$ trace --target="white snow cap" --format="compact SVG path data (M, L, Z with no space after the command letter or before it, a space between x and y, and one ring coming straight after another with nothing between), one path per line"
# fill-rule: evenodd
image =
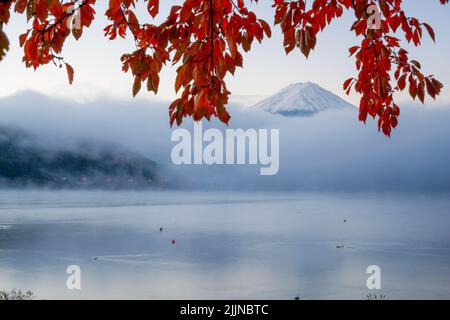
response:
M258 108L274 114L282 114L287 116L291 115L294 116L311 115L323 111L331 109L345 109L349 110L357 108L329 91L314 83L310 82L306 82L304 83L300 83L292 84L251 107L252 108Z

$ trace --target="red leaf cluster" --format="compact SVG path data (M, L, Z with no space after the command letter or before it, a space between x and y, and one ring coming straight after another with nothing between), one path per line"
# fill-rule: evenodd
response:
M137 49L122 56L123 71L131 73L134 78L132 90L134 97L145 84L148 91L158 92L160 70L169 62L177 67L177 75L174 87L179 96L169 107L170 123L180 125L185 117L191 117L195 120L218 118L226 124L231 118L226 108L230 94L225 83L227 75L234 75L237 67L243 67L243 52L249 52L253 44L271 36L271 26L249 9L249 3L258 0L184 0L173 6L165 20L159 24L139 20L136 13L138 3L144 4L149 17L154 19L159 13L159 0L109 0L106 16L110 23L104 28L105 36L112 40L131 35ZM421 45L424 30L435 41L435 33L431 26L413 17L408 17L402 8L403 0L272 0L275 11L274 23L280 27L284 37L284 48L287 54L298 48L303 55L308 57L316 46L318 34L346 11L352 11L356 19L351 29L362 42L349 49L350 56L354 56L358 75L345 81L343 88L348 94L353 89L361 95L359 119L365 122L368 115L378 119L379 129L389 136L398 123L399 108L394 101L394 92L408 89L412 98L424 102L426 94L433 98L439 95L443 85L432 76L425 76L422 72L420 63L409 58L409 54L403 47L399 35L415 46ZM37 68L52 62L59 67L66 66L69 82L73 82L74 70L61 55L65 41L71 35L77 40L81 37L84 29L90 26L94 18L94 0L0 0L0 61L9 49L9 43L1 27L10 20L10 10L26 15L29 27L27 31L19 37L20 44L24 49L23 61L27 67ZM377 5L380 12L380 27L375 29L370 26L371 7ZM442 5L450 0L439 0Z

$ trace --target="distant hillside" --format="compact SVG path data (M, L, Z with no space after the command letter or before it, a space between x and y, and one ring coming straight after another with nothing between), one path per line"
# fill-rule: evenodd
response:
M39 146L37 141L32 136L20 130L0 126L0 187L16 187L33 186L63 188L97 188L116 189L139 188L149 188L158 186L156 162L146 159L119 146L94 143L82 143L78 148L55 149Z

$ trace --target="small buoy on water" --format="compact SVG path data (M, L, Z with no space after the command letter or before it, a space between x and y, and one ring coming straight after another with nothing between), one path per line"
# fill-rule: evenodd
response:
M161 226L159 230L161 231L159 232L163 232L163 228Z
M177 244L176 243L176 240L172 240L171 243L173 245Z

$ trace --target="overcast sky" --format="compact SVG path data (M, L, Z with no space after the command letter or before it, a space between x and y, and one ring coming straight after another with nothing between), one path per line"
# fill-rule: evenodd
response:
M70 38L66 44L64 52L67 61L73 65L76 71L76 78L73 87L68 85L65 70L59 70L52 65L46 66L35 72L30 69L26 69L21 61L22 50L18 45L18 37L26 28L26 17L14 15L9 25L4 28L12 42L12 47L5 60L0 63L0 96L6 96L22 90L31 89L52 96L62 96L81 101L91 100L103 96L131 99L131 89L132 81L130 75L121 72L120 54L133 50L133 44L131 39L112 42L104 38L102 29L107 23L103 14L108 1L98 1L97 10L97 19L90 29L85 31L79 43ZM288 84L307 81L313 81L341 96L345 97L341 88L344 80L355 74L354 61L348 58L348 48L359 43L349 30L353 17L347 13L343 19L337 20L321 35L316 49L308 61L298 51L286 58L282 45L282 38L279 30L275 27L272 39L266 41L261 45L255 45L251 53L245 56L244 69L238 70L235 77L228 79L228 85L233 94L244 103L246 95L253 100L272 94ZM435 75L445 84L450 85L450 63L448 57L450 50L450 38L448 34L450 29L449 8L441 6L438 0L409 0L404 2L408 13L430 23L434 27L437 34L437 44L433 44L429 39L425 39L423 48L410 48L411 57L420 60L426 72ZM163 73L159 96L156 99L163 100L172 100L174 96L173 82L174 78L174 69L167 67ZM273 16L272 1L262 0L252 6L259 16L272 24ZM450 91L446 89L437 103L446 104L450 102ZM171 5L180 1L164 0L161 12L161 18ZM144 99L155 99L153 95L143 90L139 96ZM355 96L345 98L356 104L359 99Z

